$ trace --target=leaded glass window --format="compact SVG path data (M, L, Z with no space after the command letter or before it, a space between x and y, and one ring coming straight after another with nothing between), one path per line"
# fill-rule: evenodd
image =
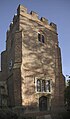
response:
M37 91L40 92L41 92L41 80L39 78L37 81Z
M45 80L42 80L42 92L45 92Z
M37 79L37 92L51 92L51 80L39 79Z
M45 89L46 87L46 92L50 92L50 80L46 80L45 87L46 85Z

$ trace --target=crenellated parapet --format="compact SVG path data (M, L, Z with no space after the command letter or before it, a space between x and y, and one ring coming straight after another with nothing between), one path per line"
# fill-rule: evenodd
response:
M17 13L18 14L14 15L13 20L10 25L9 28L8 32L9 31L11 31L17 22L18 21L19 23L20 17L21 16L22 16L29 19L34 21L38 23L39 24L43 25L44 26L50 30L56 32L57 34L57 28L56 24L55 24L52 22L49 24L47 19L43 17L42 16L40 20L39 17L37 13L33 11L32 10L29 14L27 11L27 8L21 5L19 5L17 9Z

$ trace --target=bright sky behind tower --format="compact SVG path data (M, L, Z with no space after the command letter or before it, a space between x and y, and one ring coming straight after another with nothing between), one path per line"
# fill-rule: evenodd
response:
M31 10L37 12L39 16L39 18L44 17L48 19L49 23L51 22L55 22L53 23L57 24L58 39L60 48L61 48L62 60L62 66L63 74L66 75L66 74L70 75L70 61L69 63L70 59L69 60L70 56L70 12L69 14L70 10L70 0L0 0L0 54L4 49L5 51L6 41L6 32L9 26L9 25L11 22L15 13L17 12L17 8L19 4L21 4L25 6L28 10L28 14Z

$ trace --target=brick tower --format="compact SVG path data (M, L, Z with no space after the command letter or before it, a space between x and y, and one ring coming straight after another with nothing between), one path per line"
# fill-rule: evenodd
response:
M24 112L25 114L29 113L47 114L47 112L51 112L51 113L56 111L57 112L63 109L64 105L64 77L62 73L61 54L60 48L58 44L58 39L57 28L56 24L52 23L48 24L48 20L42 17L41 19L38 18L38 14L32 11L31 11L30 15L28 12L27 14L27 10L24 6L20 5L19 6L17 10L17 15L14 15L14 17L12 23L11 22L8 32L7 30L6 50L5 52L4 50L4 55L1 57L5 57L6 61L3 69L5 69L4 73L5 75L4 79L7 83L8 95L7 102L8 106L14 107L18 107L22 106L24 108ZM0 72L1 76L2 74L2 72Z

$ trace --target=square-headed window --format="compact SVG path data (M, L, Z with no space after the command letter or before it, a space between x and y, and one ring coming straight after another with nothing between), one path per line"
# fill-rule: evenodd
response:
M36 89L37 87L36 91L39 92L47 92L47 93L51 92L51 80L42 79L40 78L41 79L38 78L36 82Z

